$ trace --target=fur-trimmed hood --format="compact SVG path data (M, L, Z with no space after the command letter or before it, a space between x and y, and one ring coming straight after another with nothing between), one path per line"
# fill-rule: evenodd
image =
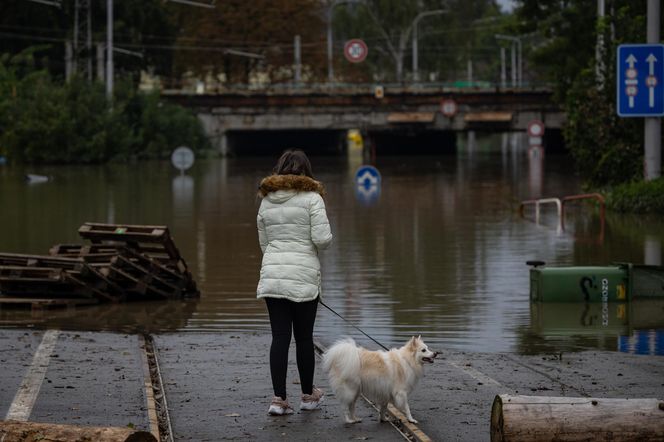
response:
M302 175L270 175L262 180L260 184L258 193L259 197L263 198L269 193L281 190L290 190L308 192L318 192L322 197L325 193L324 187L322 183L306 176Z

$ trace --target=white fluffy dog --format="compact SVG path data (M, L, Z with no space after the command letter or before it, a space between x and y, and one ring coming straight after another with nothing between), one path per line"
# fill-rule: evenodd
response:
M403 347L386 351L370 351L356 345L352 339L345 339L337 342L323 354L323 368L327 373L331 386L342 405L346 423L354 423L362 421L355 416L355 403L361 393L380 407L380 420L385 422L388 403L392 403L405 414L410 423L418 423L411 415L408 402L408 396L423 373L423 363L432 363L438 353L430 350L420 337L412 337Z

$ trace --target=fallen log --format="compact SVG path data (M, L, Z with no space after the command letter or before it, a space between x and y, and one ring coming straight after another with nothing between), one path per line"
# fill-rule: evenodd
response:
M4 442L31 442L35 441L50 442L88 442L92 441L99 442L157 442L155 436L146 431L140 431L123 427L89 427L58 424L13 421L0 421L0 439Z
M495 397L492 408L491 419L491 442L532 441L656 441L664 441L664 401L656 399L624 399L578 398L534 396L523 396L503 394Z

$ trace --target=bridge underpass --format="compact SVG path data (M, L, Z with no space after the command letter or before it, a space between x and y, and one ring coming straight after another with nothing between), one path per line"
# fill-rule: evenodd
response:
M205 130L213 145L222 155L271 154L280 152L287 148L301 148L312 154L340 154L345 152L345 133L351 129L360 130L374 154L432 154L456 152L456 134L470 131L483 132L525 132L529 123L536 119L545 123L544 142L557 138L565 118L564 113L551 99L551 90L507 90L495 89L477 90L390 88L386 89L383 96L377 96L367 88L356 87L348 90L316 90L240 91L215 94L186 94L164 91L161 97L191 108L203 123ZM456 112L452 115L442 113L442 102L450 100L456 102Z
M347 150L347 130L332 129L327 130L231 130L226 133L227 156L277 156L287 149L301 149L309 155L345 155ZM460 132L401 127L397 129L383 130L374 130L363 133L364 141L367 155L442 155L455 154L460 145L462 150L467 143L457 141L470 136L478 140L501 132L494 131L468 131ZM548 154L566 152L560 129L551 129L545 133L543 143Z
M347 150L347 130L255 130L251 131L243 130L238 131L232 130L226 133L227 141L227 154L233 156L278 155L286 149L301 149L311 155L344 155ZM363 133L363 139L366 149L377 155L414 155L423 154L430 155L455 153L457 145L456 141L457 133L453 131L430 130L424 131L418 128L400 128L388 130L374 130Z

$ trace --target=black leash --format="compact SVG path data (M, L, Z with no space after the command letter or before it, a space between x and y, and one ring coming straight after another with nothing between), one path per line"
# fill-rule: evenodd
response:
M372 341L377 344L385 350L388 351L390 350L385 346L372 337L366 333L361 329L346 319L330 307L324 303L323 302L319 297L319 301L321 305L322 305L330 311L337 316L367 337Z

